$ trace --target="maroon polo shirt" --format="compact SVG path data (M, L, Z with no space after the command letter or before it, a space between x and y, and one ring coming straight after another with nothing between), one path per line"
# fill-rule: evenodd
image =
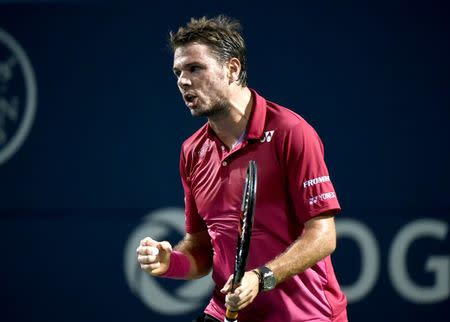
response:
M191 233L208 230L213 248L213 279L216 284L213 296L205 312L222 320L225 313L224 296L219 291L233 272L238 227L243 188L248 162L255 159L258 167L258 182L255 214L247 270L263 265L283 252L301 235L306 221L325 212L338 212L340 208L324 159L323 145L315 130L301 117L292 111L265 99L252 89L253 105L245 137L241 142L230 150L221 142L207 123L183 143L180 158L180 170L185 196L186 232ZM259 294L253 303L240 312L240 319L252 321L345 321L346 298L340 289L335 277L330 257L328 256L306 271L280 284L272 291Z

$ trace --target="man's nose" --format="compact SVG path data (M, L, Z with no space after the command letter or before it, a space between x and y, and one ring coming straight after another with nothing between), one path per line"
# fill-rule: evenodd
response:
M191 85L191 81L190 80L185 73L183 73L179 76L178 81L178 86L181 88L185 88Z

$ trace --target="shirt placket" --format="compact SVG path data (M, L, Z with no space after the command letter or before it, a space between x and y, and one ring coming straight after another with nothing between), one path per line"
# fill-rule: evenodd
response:
M229 151L227 149L222 143L220 144L221 156L220 160L222 169L223 168L229 168L230 163L231 163L238 153L247 146L248 142L245 138L244 141L234 147Z

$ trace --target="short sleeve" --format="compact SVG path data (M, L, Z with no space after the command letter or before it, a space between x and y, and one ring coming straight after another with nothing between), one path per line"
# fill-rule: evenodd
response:
M340 210L340 206L324 160L324 152L323 145L316 131L305 121L301 119L300 123L289 129L284 138L283 147L284 165L286 168L290 197L294 205L295 210L300 222L303 223L310 219L323 213L329 211L336 213Z
M188 165L182 149L180 156L180 174L184 192L185 214L185 225L187 233L194 233L206 230L207 228L205 223L199 214L196 205L190 186L190 177L186 174L188 173L187 169Z

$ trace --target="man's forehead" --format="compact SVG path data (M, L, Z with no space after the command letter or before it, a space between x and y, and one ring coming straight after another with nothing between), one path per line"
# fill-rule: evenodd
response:
M174 67L177 65L183 65L188 64L194 61L204 61L214 59L211 49L207 45L199 43L190 43L190 44L182 46L177 47L174 53Z

